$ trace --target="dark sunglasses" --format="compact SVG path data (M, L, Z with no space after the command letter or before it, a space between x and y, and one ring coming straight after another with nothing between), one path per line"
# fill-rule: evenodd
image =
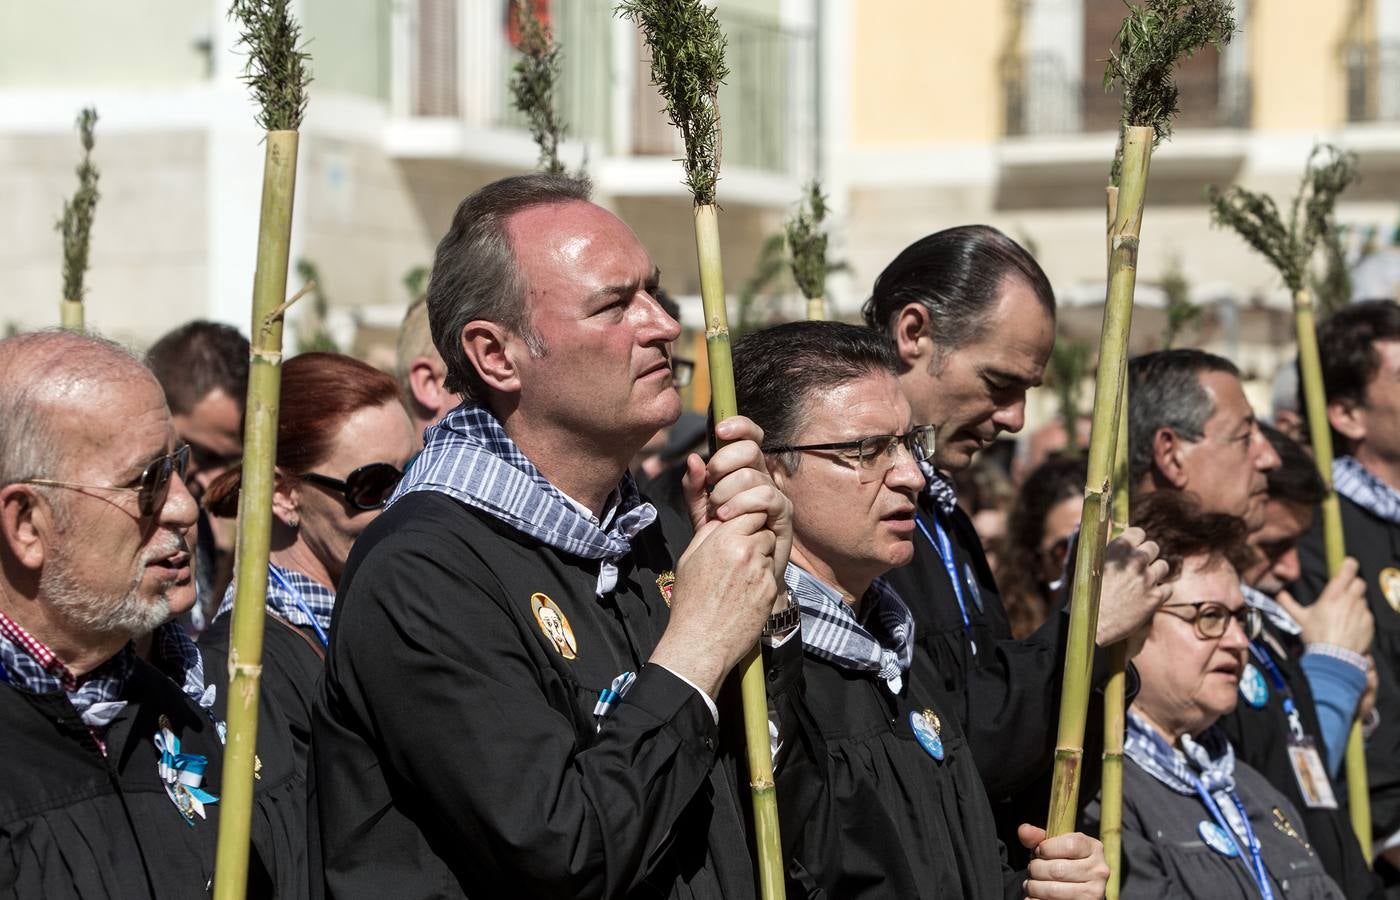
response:
M129 491L137 494L139 512L142 517L151 518L164 506L167 499L172 475L177 474L184 481L189 466L191 447L186 444L150 463L144 470L135 484L122 486L89 484L38 478L25 480L21 483L79 490Z
M300 475L301 479L342 494L346 504L357 510L372 510L382 508L403 477L403 473L390 463L376 462L359 467L348 474L343 480L316 473L307 473Z

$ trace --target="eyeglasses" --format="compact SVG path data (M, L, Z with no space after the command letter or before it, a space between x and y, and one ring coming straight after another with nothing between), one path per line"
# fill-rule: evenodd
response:
M857 440L844 442L766 447L765 452L772 453L822 451L852 451L861 483L869 483L880 479L894 464L897 452L900 447L907 449L916 462L926 462L933 458L935 446L935 431L933 425L923 425L914 428L902 435L887 434L871 436Z
M149 464L143 471L136 484L123 486L101 485L37 478L24 480L18 483L78 490L99 490L133 492L137 493L139 515L150 518L165 506L172 476L177 474L184 481L188 469L190 457L190 446L186 444Z
M1261 633L1263 617L1259 610L1247 605L1233 612L1223 605L1214 602L1201 602L1197 603L1176 604L1160 607L1160 611L1194 624L1197 636L1205 641L1221 638L1227 631L1231 620L1238 622L1246 637L1252 640ZM1176 613L1171 610L1189 608L1194 612L1187 614Z
M671 362L672 376L675 387L680 388L686 387L692 382L695 368L695 362L681 357L671 356Z
M306 473L298 476L302 479L342 494L346 503L356 510L372 510L382 508L403 476L399 469L389 463L377 462L359 467L352 471L343 480L316 473Z

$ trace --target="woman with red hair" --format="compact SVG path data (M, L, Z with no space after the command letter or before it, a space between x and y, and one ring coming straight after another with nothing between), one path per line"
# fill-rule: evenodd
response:
M289 723L299 769L303 768L310 734L311 698L324 657L337 584L355 538L375 518L402 477L402 472L418 443L394 378L348 356L318 352L297 355L283 366L262 673L262 685ZM208 673L225 673L235 586L230 584L213 624L200 638ZM242 471L236 467L214 481L206 494L207 507L215 516L236 516Z

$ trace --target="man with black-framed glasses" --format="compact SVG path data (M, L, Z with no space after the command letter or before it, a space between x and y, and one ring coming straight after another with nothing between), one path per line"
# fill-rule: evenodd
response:
M0 340L0 586L0 744L5 762L0 794L0 893L22 897L193 896L203 893L212 875L221 795L222 725L212 708L219 673L205 672L201 653L173 619L195 602L190 542L197 507L186 484L190 449L179 440L158 382L138 360L107 340L63 332L39 332ZM288 755L260 734L261 773L250 892L262 896L303 896L306 889L304 854L273 841L305 829L304 800L287 792L302 785Z

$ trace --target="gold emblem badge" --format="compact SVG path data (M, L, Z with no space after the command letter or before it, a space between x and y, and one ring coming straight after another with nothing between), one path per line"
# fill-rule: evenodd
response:
M1378 585L1381 592L1392 609L1400 614L1400 569L1392 567L1387 567L1380 572L1378 578Z
M560 655L567 660L575 660L577 655L577 642L568 620L556 603L543 593L534 593L531 597L532 612L539 628Z
M666 605L670 607L672 598L672 594L676 578L674 571L668 570L657 577L656 582L657 586Z

